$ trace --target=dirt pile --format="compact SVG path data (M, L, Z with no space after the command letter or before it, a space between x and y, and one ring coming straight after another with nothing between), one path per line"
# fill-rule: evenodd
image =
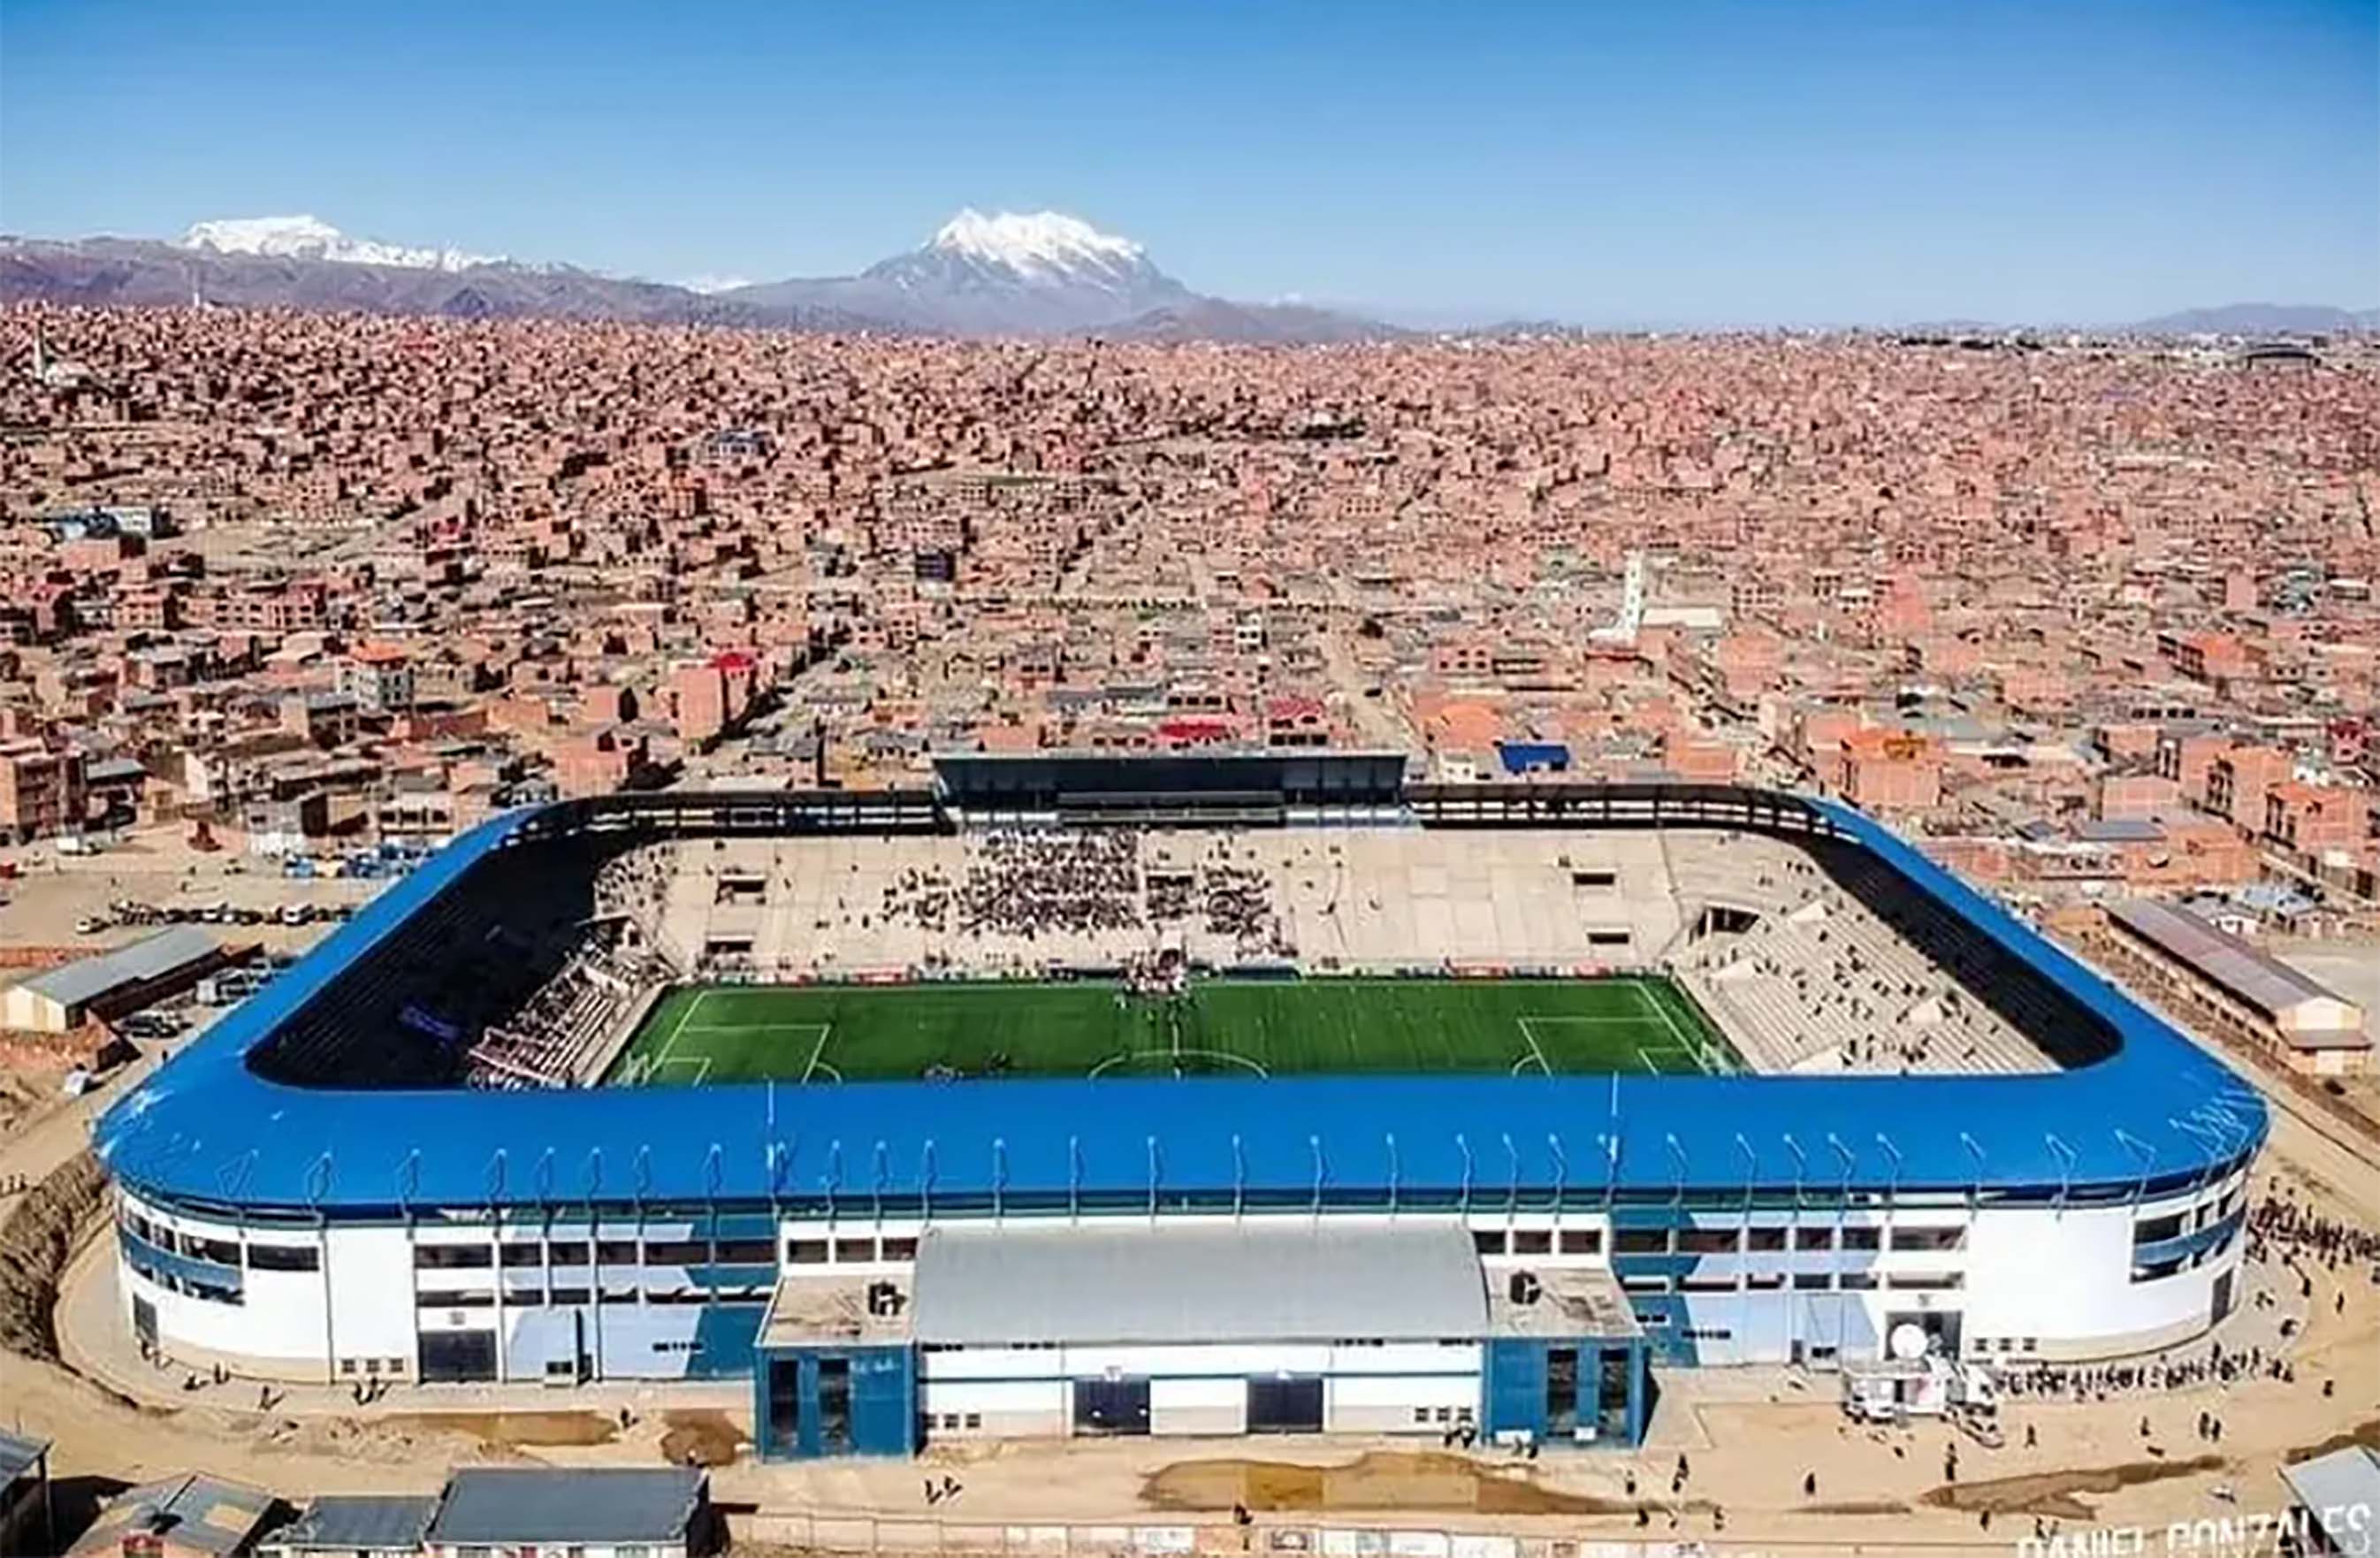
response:
M27 1193L0 1225L0 1346L24 1356L55 1362L59 1357L53 1313L61 1277L82 1235L103 1211L105 1181L97 1159L87 1150L71 1158Z

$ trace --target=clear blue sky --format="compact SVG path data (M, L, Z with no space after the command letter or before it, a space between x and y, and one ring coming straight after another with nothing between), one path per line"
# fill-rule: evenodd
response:
M1161 265L1198 289L1256 299L1292 295L1384 306L1546 312L1598 323L1895 322L1925 317L2106 322L2235 299L2380 305L2380 0L1566 0L1554 4L1314 0L938 4L310 0L310 4L0 0L0 231L174 235L196 218L310 212L356 235L554 259L656 276L837 274L920 241L954 208L1063 209L1144 241Z

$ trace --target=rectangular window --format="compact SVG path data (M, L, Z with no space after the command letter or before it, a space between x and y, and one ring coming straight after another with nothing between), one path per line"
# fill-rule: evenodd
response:
M1889 1285L1895 1291L1940 1291L1961 1289L1963 1285L1962 1272L1942 1273L1895 1273L1890 1277Z
M458 1290L423 1290L417 1297L418 1307L424 1308L462 1308L492 1307L494 1301L492 1292L485 1289L462 1289Z
M887 1236L881 1240L881 1259L886 1261L913 1261L917 1257L918 1242L916 1236Z
M543 1250L541 1246L534 1243L513 1243L501 1246L501 1265L506 1269L538 1268L543 1263Z
M762 1265L774 1263L776 1255L774 1240L768 1238L752 1239L723 1239L718 1242L716 1260L722 1264L741 1264Z
M1778 1290L1783 1287L1785 1279L1783 1273L1751 1273L1746 1275L1745 1285L1749 1291L1767 1291Z
M1877 1288L1876 1275L1871 1272L1841 1272L1839 1284L1844 1291L1869 1291Z
M1831 1276L1827 1272L1803 1272L1795 1274L1792 1279L1793 1289L1801 1291L1826 1291L1831 1286Z
M2133 1242L2136 1248L2144 1245L2158 1243L2179 1236L2182 1231L2183 1218L2180 1212L2140 1221L2133 1225Z
M828 1258L828 1243L822 1238L795 1238L788 1242L786 1260L790 1265L825 1264Z
M1747 1248L1754 1252L1780 1252L1786 1248L1788 1230L1783 1227L1755 1226L1747 1231Z
M551 1303L555 1306L584 1306L590 1301L590 1291L584 1287L555 1287L551 1292Z
M1475 1251L1482 1255L1500 1255L1505 1254L1507 1247L1505 1231L1500 1230L1474 1230L1473 1235Z
M549 1258L552 1264L557 1266L583 1266L589 1263L589 1245L584 1240L556 1240L548 1245Z
M320 1252L318 1248L258 1244L249 1246L249 1264L252 1270L265 1271L310 1272L320 1269Z
M597 1262L603 1265L635 1265L639 1263L640 1248L636 1240L599 1240L596 1245Z
M1690 1228L1679 1231L1677 1248L1680 1254L1734 1254L1739 1248L1738 1230L1732 1229Z
M1798 1229L1795 1235L1795 1248L1803 1250L1832 1250L1835 1247L1835 1231L1830 1228L1805 1228Z
M1664 1294L1670 1291L1670 1279L1665 1276L1627 1275L1621 1278L1621 1285L1624 1292L1639 1294Z
M1590 1228L1586 1229L1563 1229L1560 1235L1560 1252L1565 1255L1597 1255L1602 1251L1602 1230Z
M1699 1294L1732 1293L1737 1289L1737 1281L1731 1277L1712 1278L1688 1277L1681 1280L1678 1290L1683 1293Z
M838 1263L868 1263L876 1260L876 1245L873 1237L844 1237L834 1240L834 1260Z
M1897 1227L1892 1230L1891 1248L1897 1251L1939 1252L1960 1250L1965 1248L1965 1231L1964 1227L1935 1228Z
M184 1233L178 1239L180 1252L187 1257L224 1265L237 1266L240 1262L240 1252L237 1244Z
M487 1269L492 1266L492 1250L487 1245L453 1245L425 1244L416 1246L414 1253L414 1268L426 1271Z
M707 1241L688 1240L685 1241L649 1241L644 1245L643 1258L646 1264L668 1266L706 1263L710 1259Z
M1621 1229L1614 1235L1613 1252L1620 1255L1641 1254L1667 1254L1670 1248L1670 1229Z
M1549 1229L1519 1229L1512 1233L1512 1252L1517 1255L1540 1255L1551 1253L1552 1235Z
M1881 1230L1872 1226L1847 1226L1841 1230L1841 1248L1848 1250L1878 1250L1881 1247Z

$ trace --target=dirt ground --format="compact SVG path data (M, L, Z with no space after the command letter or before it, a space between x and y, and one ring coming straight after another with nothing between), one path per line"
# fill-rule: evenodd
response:
M179 828L128 830L92 856L62 857L47 845L0 846L0 862L15 866L18 876L0 882L0 944L68 947L96 952L148 935L154 928L119 926L89 937L77 935L76 923L85 915L104 917L115 899L125 898L163 906L179 902L215 902L271 909L285 903L360 904L387 884L376 880L293 880L283 877L278 862L229 849L192 850ZM326 933L327 924L302 927L217 925L210 928L225 939L254 942L276 950L296 950Z

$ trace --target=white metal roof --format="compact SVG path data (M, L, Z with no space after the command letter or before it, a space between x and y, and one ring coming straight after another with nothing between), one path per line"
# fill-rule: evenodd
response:
M1468 1231L1450 1218L1407 1219L1351 1225L1269 1218L1208 1224L1128 1223L1033 1228L997 1225L934 1226L921 1242L916 1269L914 1336L927 1344L1184 1342L1476 1338L1488 1328L1484 1277Z

